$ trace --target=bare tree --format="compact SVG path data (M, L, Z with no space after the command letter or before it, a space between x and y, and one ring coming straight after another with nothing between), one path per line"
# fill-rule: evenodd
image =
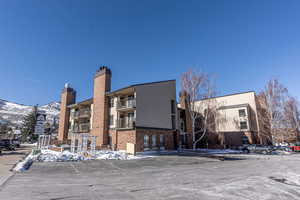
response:
M276 79L271 79L267 84L263 92L259 95L261 99L261 103L264 110L263 116L261 116L260 120L263 120L265 124L264 125L269 129L272 140L272 142L278 142L282 137L282 132L280 131L284 126L284 107L288 92L287 88L286 88Z
M192 135L193 149L196 149L197 143L199 143L209 131L215 129L215 125L217 120L217 106L213 97L215 97L215 91L210 78L206 73L200 72L192 69L182 74L181 79L181 85L182 93L185 93L186 97L186 102L187 106L186 108L188 117L191 122L191 129Z
M260 144L271 144L272 142L272 137L270 129L270 123L266 101L265 93L264 92L260 92L262 93L258 94L256 99L257 103L257 112L259 127L258 139Z
M300 117L299 102L293 97L289 96L284 106L284 113L286 129L288 136L287 140L296 142L295 141L299 140L300 124Z

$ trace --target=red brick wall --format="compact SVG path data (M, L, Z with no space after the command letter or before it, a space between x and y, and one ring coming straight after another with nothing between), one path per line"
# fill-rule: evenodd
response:
M116 145L118 150L126 150L127 143L131 143L136 144L136 130L123 130L121 131L117 131L115 135L117 144Z
M68 136L68 132L70 116L70 109L66 107L71 104L75 103L76 94L74 90L70 88L65 88L62 93L61 96L60 116L59 125L58 136L58 140L62 142L67 140Z
M108 100L106 96L106 92L110 91L111 83L111 73L109 69L105 68L105 69L98 71L95 76L94 81L94 86L93 107L93 112L92 127L91 134L97 136L96 146L100 146L107 145L108 143Z
M144 151L144 136L146 133L149 137L150 143L150 149L152 146L152 135L156 135L156 140L157 146L161 146L160 145L159 135L162 134L164 135L164 141L165 145L164 145L166 150L172 150L175 148L174 145L174 132L173 130L155 129L137 129L137 152ZM178 138L177 136L175 137ZM175 134L177 135L177 133Z

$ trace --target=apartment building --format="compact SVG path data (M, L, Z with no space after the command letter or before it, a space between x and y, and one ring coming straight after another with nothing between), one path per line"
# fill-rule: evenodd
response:
M133 144L136 152L151 150L170 149L174 149L177 144L177 125L176 121L177 117L176 100L176 80L171 80L131 85L111 92L111 81L112 73L110 69L106 67L101 67L96 73L94 79L94 90L92 98L76 103L76 91L67 84L63 90L61 97L61 108L58 140L63 143L68 142L73 134L87 133L97 137L96 144L98 148L109 148L117 150L126 150L128 144Z
M203 147L208 146L212 148L225 146L228 147L239 146L245 144L257 144L259 143L264 144L267 140L260 133L258 114L257 107L258 109L258 101L255 92L251 91L249 92L234 94L208 99L201 100L196 102L196 105L204 109L198 111L203 113L206 108L206 105L213 104L216 108L216 117L214 125L214 130L209 132L205 138L199 146ZM192 145L192 137L190 133L192 132L191 125L191 120L187 111L186 95L182 94L181 97L178 113L179 121L179 126L181 142L184 146L191 147Z

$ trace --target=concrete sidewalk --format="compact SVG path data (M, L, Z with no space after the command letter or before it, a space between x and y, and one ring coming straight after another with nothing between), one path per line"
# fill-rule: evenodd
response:
M2 186L14 173L11 171L10 171L18 161L23 159L31 150L31 147L22 147L20 148L19 148L15 151L2 151L2 154L0 154L0 186Z

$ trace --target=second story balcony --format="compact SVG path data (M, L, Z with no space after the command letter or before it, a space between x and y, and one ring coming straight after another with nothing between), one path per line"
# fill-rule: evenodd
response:
M90 123L79 123L81 124L77 124L72 127L71 127L70 131L74 133L86 133L90 132Z
M91 114L91 113L90 109L81 109L77 111L71 113L71 117L75 119L82 118L90 118Z
M118 110L133 109L136 107L136 100L134 99L126 99L128 98L124 99L126 98L118 100L117 104L117 108Z

